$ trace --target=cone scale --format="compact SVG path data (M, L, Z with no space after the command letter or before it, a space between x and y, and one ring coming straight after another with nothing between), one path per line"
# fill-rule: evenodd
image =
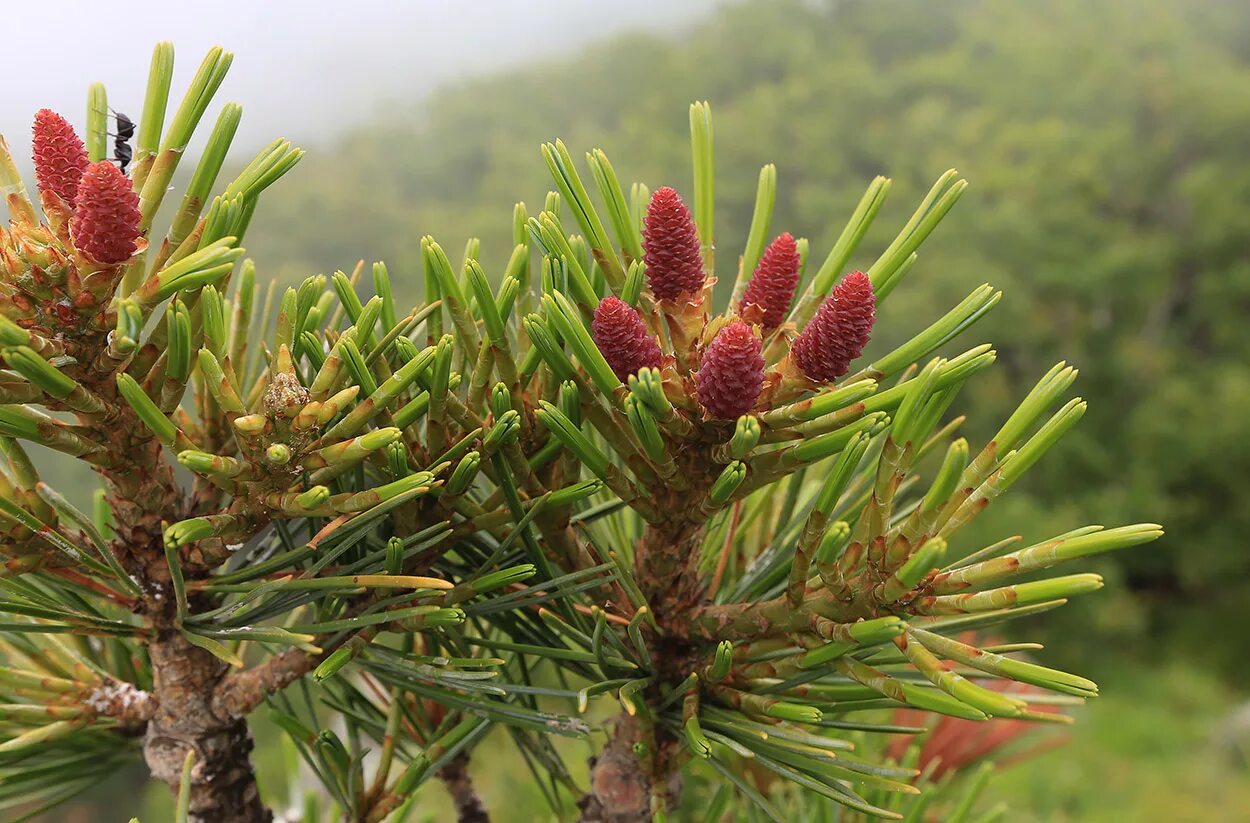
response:
M741 321L734 321L723 328L708 347L696 378L698 400L710 416L723 419L733 419L753 409L762 389L764 380L764 360L761 353L761 341L748 324Z
M795 362L805 376L816 382L831 382L847 373L850 363L859 357L868 341L876 318L875 297L871 283L863 272L853 272L842 280L834 289L832 295L823 302L812 319L803 330L793 344L792 355Z
M762 312L761 325L765 331L770 331L781 325L790 306L798 280L800 257L795 240L789 232L779 236L767 247L748 284L738 308L739 313L745 317L749 311Z
M89 166L83 175L77 195L77 204L71 226L75 247L100 263L110 265L125 261L137 250L140 233L140 215L138 200L129 180L111 162L103 161Z
M697 229L689 209L675 190L670 187L662 187L653 194L648 207L643 226L643 243L647 282L656 298L671 301L683 295L697 294L703 289L705 278Z
M611 296L601 301L595 311L592 323L593 339L616 376L623 381L643 368L660 366L661 354L658 343L648 332L639 313L625 302Z

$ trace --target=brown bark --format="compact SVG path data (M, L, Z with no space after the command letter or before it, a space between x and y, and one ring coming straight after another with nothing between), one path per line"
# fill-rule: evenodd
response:
M116 551L124 566L146 593L138 608L152 630L148 645L154 685L144 704L145 721L143 753L151 774L177 792L187 751L196 753L191 777L190 819L196 823L267 823L272 817L261 801L250 759L253 743L243 713L231 711L232 702L214 698L228 666L185 639L176 625L176 603L162 543L163 522L173 522L188 512L189 500L178 486L160 443L145 434L146 428L125 409L119 419L103 430L109 432L111 453L126 456L122 464L103 471L109 486L109 500L115 521ZM189 579L204 573L202 568L184 567Z
M195 764L191 775L190 820L196 823L266 823L271 820L270 811L262 805L250 760L253 744L245 719L219 716L213 709L214 687L222 678L226 665L187 641L178 631L168 629L149 644L157 707L148 725L143 747L145 759L153 776L176 788L180 783L182 766L188 751L195 752Z
M214 690L212 707L215 714L224 718L243 718L262 703L268 696L281 690L312 670L319 661L316 657L301 650L296 649L283 652L246 671L229 674L219 681Z
M439 776L443 781L453 801L459 823L490 823L490 818L480 797L477 793L472 779L468 771L469 758L464 755L458 755L439 771Z
M704 599L707 593L698 573L699 548L704 534L704 523L696 517L693 498L673 508L676 513L670 520L647 526L635 555L635 576L655 614L660 633L649 642L653 664L660 681L673 686L689 674L696 662L696 648L688 642L688 616ZM629 823L652 820L652 802L661 802L670 809L678 804L682 786L679 767L680 743L658 728L653 733L636 717L622 713L617 717L607 746L591 763L591 788L579 803L582 823ZM658 698L658 691L651 689L645 696L649 703ZM646 753L641 756L634 748L640 744ZM662 791L657 791L656 781L662 781Z
M580 823L645 823L652 820L652 799L655 794L654 779L665 779L664 793L665 805L670 811L680 798L682 785L680 773L673 761L678 752L676 740L660 738L654 758L642 758L634 751L635 744L653 745L636 717L620 714L617 719L606 747L591 763L591 790L578 802L581 809Z

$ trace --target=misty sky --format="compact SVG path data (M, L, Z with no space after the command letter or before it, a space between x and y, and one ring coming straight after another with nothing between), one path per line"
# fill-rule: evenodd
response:
M396 0L213 0L207 3L137 0L117 4L51 0L18 3L0 0L4 14L6 82L0 85L0 128L17 160L28 168L30 123L34 112L43 106L58 110L82 131L87 84L98 79L107 85L110 105L138 119L152 45L163 38L175 42L177 59L167 122L207 48L218 44L236 53L232 68L199 130L204 139L223 101L238 101L245 110L235 147L246 152L281 134L303 145L315 144L388 103L407 105L448 79L534 58L577 50L599 36L633 28L663 29L695 19L720 0L634 0L624 4L591 0L423 0L409 3Z

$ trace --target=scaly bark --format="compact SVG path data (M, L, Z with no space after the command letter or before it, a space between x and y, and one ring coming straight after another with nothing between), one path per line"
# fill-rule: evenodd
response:
M220 717L213 709L214 688L225 673L226 666L208 653L190 644L178 631L168 629L149 644L157 708L147 727L143 754L153 776L176 788L180 782L182 765L188 751L195 751L195 765L191 774L190 819L198 823L264 823L272 819L269 811L261 802L249 755L254 745L244 718Z
M250 758L253 743L243 713L229 710L240 703L217 693L228 667L214 656L188 642L176 626L176 604L162 544L162 520L174 520L191 504L178 485L159 442L147 435L141 423L123 406L118 420L99 429L109 433L111 453L126 456L122 464L104 471L115 523L117 555L146 593L139 608L151 630L147 646L154 676L144 732L143 754L152 776L167 783L174 792L179 788L183 763L188 751L196 753L190 788L190 818L197 823L265 823L273 818L261 800ZM240 689L250 699L251 691Z
M591 788L579 803L582 823L633 823L652 820L653 803L672 810L679 803L682 785L680 767L683 756L680 742L660 728L653 729L638 717L622 713L615 719L607 746L591 763ZM696 647L689 644L686 623L689 614L707 594L698 574L699 549L704 533L704 523L697 519L694 505L679 504L672 509L686 514L647 527L636 552L636 578L655 614L660 633L651 642L652 659L660 682L672 685L687 677L694 662ZM654 687L644 697L651 708L661 696Z
M456 810L458 823L490 823L490 818L481 799L476 790L468 770L469 758L463 754L454 758L440 770L439 775L448 790Z

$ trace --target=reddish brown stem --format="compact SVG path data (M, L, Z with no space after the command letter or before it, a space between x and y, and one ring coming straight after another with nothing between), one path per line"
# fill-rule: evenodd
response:
M476 789L468 770L468 756L458 755L439 771L439 775L448 790L456 810L458 823L490 823L490 818Z

